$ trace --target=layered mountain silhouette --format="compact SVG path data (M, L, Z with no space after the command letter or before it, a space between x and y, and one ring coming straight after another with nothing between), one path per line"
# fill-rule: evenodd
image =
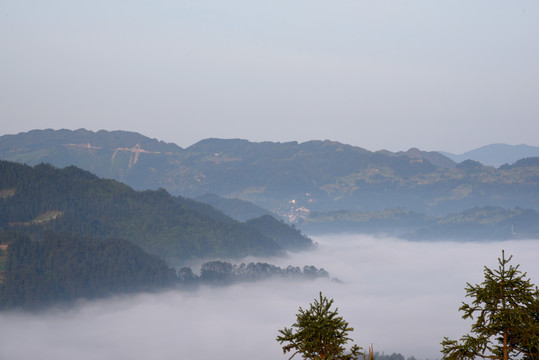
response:
M104 178L111 178L125 183L138 190L163 188L172 194L187 197L198 197L210 193L226 199L236 198L253 203L292 222L299 222L311 213L342 210L357 211L380 211L385 209L400 208L428 215L444 215L461 212L478 206L518 207L539 210L539 168L534 161L518 162L497 168L469 160L458 163L439 153L411 149L406 152L393 153L385 150L373 152L357 147L331 141L288 142L284 143L266 142L256 143L238 139L205 139L185 149L134 133L122 131L95 131L80 130L38 130L0 137L0 158L34 165L43 162L59 167L75 165Z
M456 162L461 162L467 160L472 160L477 161L483 164L498 167L505 164L511 164L523 158L535 157L539 157L539 147L522 144L518 145L511 145L498 143L483 146L466 152L461 154L456 154L445 152L438 152Z

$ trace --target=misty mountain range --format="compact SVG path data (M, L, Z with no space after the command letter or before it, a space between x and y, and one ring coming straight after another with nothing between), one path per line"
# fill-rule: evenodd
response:
M412 240L430 241L445 240L471 241L490 240L523 239L534 239L539 238L539 214L536 210L519 208L507 209L499 207L487 206L483 207L476 207L459 213L442 216L430 216L401 209L389 209L373 212L338 211L322 213L314 213L306 219L300 223L300 227L309 234L363 233L395 236Z
M261 214L266 211L298 224L308 218L309 214L336 211L373 212L399 208L431 216L443 216L477 207L490 206L539 210L539 160L518 161L495 168L470 159L457 163L439 152L426 152L416 149L394 153L384 150L373 152L357 147L330 141L320 141L277 143L270 142L254 143L244 140L205 139L185 149L134 133L123 131L96 131L74 130L36 130L25 133L0 137L0 158L34 165L43 162L59 167L74 165L102 177L121 181L138 190L163 188L172 194L192 198L202 197L212 194L222 198L247 201L265 210L255 212ZM499 148L498 162L503 162L508 146L495 145L488 147L490 155ZM517 154L524 154L521 147L516 147Z
M331 141L311 141L304 143L254 143L244 140L206 139L185 149L131 132L81 130L38 130L0 138L0 193L0 282L5 304L17 305L16 299L32 299L37 303L54 300L56 295L69 299L166 286L175 282L170 265L178 268L191 259L222 259L283 254L285 250L307 250L314 244L294 226L312 233L343 232L384 233L416 240L458 239L462 240L539 238L539 158L529 157L495 168L470 159L457 163L443 154L412 149L405 152L372 151ZM244 268L220 261L208 263L214 273L201 278L225 279L251 277ZM297 273L296 267L285 270L263 265L249 265L257 271L291 275ZM198 277L184 266L178 276L187 282ZM68 274L81 263L89 265L77 270L76 281ZM94 284L92 291L80 285L79 281ZM64 259L87 259L71 264ZM102 262L93 262L99 252ZM86 277L91 272L103 277ZM116 254L131 254L121 259ZM123 276L130 272L139 277ZM286 225L280 218L296 225ZM40 274L49 274L38 281Z

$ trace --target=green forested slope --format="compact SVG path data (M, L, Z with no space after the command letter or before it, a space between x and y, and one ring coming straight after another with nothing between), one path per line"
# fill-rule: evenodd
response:
M82 298L90 299L115 294L154 290L177 284L176 272L167 266L165 262L157 257L146 253L137 246L126 240L112 239L100 240L72 235L68 233L57 233L47 232L40 240L30 240L27 236L11 232L0 232L3 244L8 244L8 257L3 279L0 283L0 308L9 308L13 307L34 308L59 302L67 302Z
M0 228L20 231L34 236L41 234L44 230L63 231L98 238L110 237L127 239L151 253L169 260L180 260L195 257L238 257L248 255L275 254L281 251L281 246L259 232L229 218L208 206L194 201L172 196L163 190L138 192L125 185L112 180L103 180L87 172L74 167L58 169L48 165L38 165L33 168L28 166L0 160L0 192L5 195L0 196Z

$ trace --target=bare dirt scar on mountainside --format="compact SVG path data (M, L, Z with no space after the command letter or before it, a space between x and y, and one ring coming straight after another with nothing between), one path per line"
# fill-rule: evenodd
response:
M0 192L0 198L8 198L14 196L15 194L16 189L15 188L11 188L9 189L1 189Z
M113 163L116 156L119 151L123 151L130 152L130 158L128 168L130 168L138 162L139 155L142 153L155 154L160 154L160 152L154 152L142 149L140 144L136 144L136 146L131 148L124 148L118 147L113 154L111 158L111 163Z
M39 215L34 219L32 221L20 222L9 222L8 225L11 226L18 226L16 225L28 226L34 224L39 224L54 220L59 216L63 215L63 212L59 211L46 211L46 212Z

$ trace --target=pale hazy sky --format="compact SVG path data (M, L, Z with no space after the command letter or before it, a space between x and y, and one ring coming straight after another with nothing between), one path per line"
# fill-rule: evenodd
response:
M406 150L411 147L460 153L490 143L539 145L539 1L510 0L393 1L377 0L248 0L131 0L60 1L0 0L0 134L11 134L36 128L131 130L185 147L207 137L277 141L330 139L370 149Z

